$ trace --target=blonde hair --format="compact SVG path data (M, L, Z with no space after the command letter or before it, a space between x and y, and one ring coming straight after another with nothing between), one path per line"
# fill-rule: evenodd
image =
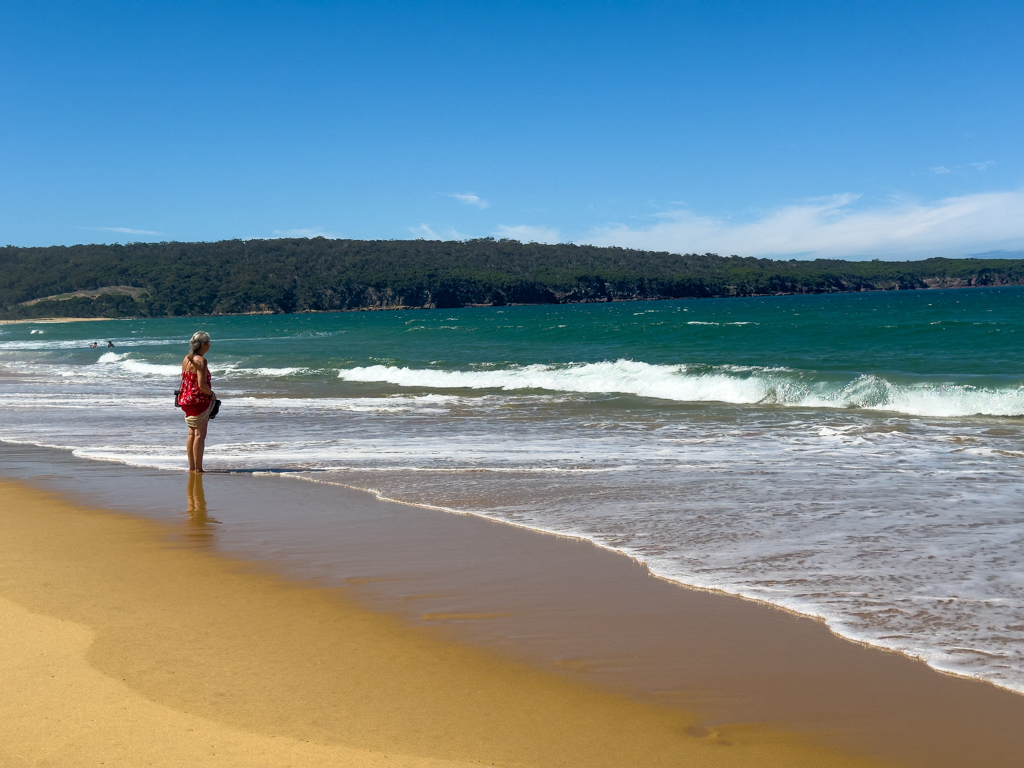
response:
M190 342L190 348L192 353L195 354L201 349L204 344L210 342L211 338L208 332L202 331L197 331L192 336Z

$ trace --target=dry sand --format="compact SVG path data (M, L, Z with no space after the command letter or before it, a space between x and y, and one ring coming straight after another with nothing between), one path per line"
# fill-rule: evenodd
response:
M254 733L232 727L152 701L123 683L91 667L86 656L97 634L82 624L32 613L5 598L0 598L0 670L5 690L0 699L1 734L0 757L4 766L135 765L258 766L306 765L311 766L454 766L474 764L385 754L338 745L315 744L305 740Z
M0 482L4 502L0 520L0 758L4 765L63 766L93 765L614 766L877 766L810 743L807 736L776 731L754 724L710 730L698 728L699 714L638 702L444 639L429 628L411 627L392 616L368 611L339 591L286 582L251 565L172 543L169 529L155 522L76 506L18 483Z

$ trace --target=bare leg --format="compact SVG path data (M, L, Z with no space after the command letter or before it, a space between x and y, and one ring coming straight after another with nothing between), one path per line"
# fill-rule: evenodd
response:
M203 458L205 446L205 441L209 424L209 419L195 431L196 435L193 441L193 452L195 467L193 471L203 474Z
M190 473L191 472L195 472L197 467L195 452L195 444L198 434L195 428L189 427L186 447Z

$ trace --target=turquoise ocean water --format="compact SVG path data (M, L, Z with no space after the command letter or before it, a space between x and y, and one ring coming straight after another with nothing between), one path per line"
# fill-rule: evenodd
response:
M171 403L188 337L200 327L212 333L214 385L225 404L211 431L207 468L282 472L303 479L366 488L393 499L493 517L537 529L580 536L644 561L657 574L689 585L720 589L823 618L841 635L920 657L941 670L979 677L1024 693L1024 334L1024 288L1004 288L795 297L447 310L9 325L0 327L0 439L69 449L81 457L181 471L185 466L183 421Z

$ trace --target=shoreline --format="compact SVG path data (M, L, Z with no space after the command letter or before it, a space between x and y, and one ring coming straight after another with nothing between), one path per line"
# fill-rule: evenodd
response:
M866 293L905 293L939 291L1001 289L1024 286L1024 282L986 285L929 285L911 288L882 288L854 290L729 294L702 296L683 296L586 298L566 301L525 303L509 302L500 304L488 303L467 303L457 306L415 305L370 305L358 307L324 310L311 309L294 312L279 312L270 310L202 315L130 316L112 318L96 317L0 319L0 324L51 323L97 321L158 320L186 318L242 317L276 315L288 316L297 315L338 314L366 312L479 309L629 303L649 303L679 301L692 301L786 297L804 297L828 295L854 295Z
M795 618L811 620L824 626L833 636L842 641L859 645L871 650L894 654L910 661L923 663L935 673L967 681L989 685L998 690L1024 696L1024 690L1005 685L981 676L962 673L934 666L921 654L915 654L899 648L886 646L843 633L832 626L827 617L808 611L803 611L747 593L703 585L660 573L652 568L650 564L639 556L580 534L572 534L490 516L482 512L460 510L433 504L412 502L386 496L375 489L302 477L296 473L281 473L282 478L331 485L370 495L382 502L430 510L452 515L470 517L528 532L586 544L619 557L624 557L641 567L650 577L664 582L674 587L708 594L729 599L736 599L783 612Z
M286 754L293 765L386 764L463 766L479 761L497 765L547 765L857 766L878 765L815 744L808 736L756 724L704 727L695 714L635 701L474 648L357 605L343 591L284 581L260 566L176 543L173 526L73 504L7 479L0 486L10 503L2 518L7 534L0 545L0 612L5 618L5 665L17 682L0 693L0 711L23 715L3 718L3 751L32 765L42 749L65 766L126 757L161 765L212 764L272 765ZM117 723L95 726L92 721L119 708ZM194 743L197 728L206 738L201 746ZM38 718L25 718L26 705Z
M21 319L0 319L0 325L28 324L28 323L51 324L70 322L87 322L138 319L136 318L111 318L89 317L75 317L63 318L57 317L55 318Z
M24 447L25 464L5 463L3 473L92 506L106 507L171 525L177 544L281 574L287 581L328 591L340 589L368 611L397 618L405 626L434 633L447 642L491 652L521 665L697 719L693 733L707 734L752 723L768 724L774 733L797 733L821 746L898 765L951 766L1014 764L1024 758L1024 736L1016 733L1024 711L1021 696L980 681L946 675L898 653L853 643L832 633L823 622L729 595L689 588L655 577L637 562L583 540L547 535L480 517L383 502L366 493L315 483L280 483L277 476L209 473L202 521L180 511L187 478L181 473L134 469Z
M407 501L385 495L375 489L303 476L301 470L266 473L228 469L207 471L206 475L249 475L272 474L281 479L294 480L343 489L370 496L380 502L436 512L446 515L471 518L529 533L589 545L616 557L622 557L634 563L651 578L661 581L674 588L693 591L731 600L737 600L784 613L797 619L812 621L826 628L831 635L842 642L855 644L871 650L895 655L912 662L924 664L934 673L969 682L990 686L999 691L1024 697L1024 691L978 675L973 675L937 667L921 654L877 643L844 633L834 627L826 616L814 612L801 610L748 593L707 586L658 572L642 557L580 534L572 534L490 516L486 513L470 510L462 510L433 504ZM147 469L142 465L124 463L123 466L134 469ZM104 459L116 464L122 463Z

